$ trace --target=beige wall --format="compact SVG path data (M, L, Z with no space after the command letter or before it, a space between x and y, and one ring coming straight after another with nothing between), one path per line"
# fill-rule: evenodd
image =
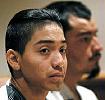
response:
M5 56L4 40L5 36L6 27L9 21L13 16L14 14L22 9L31 8L39 8L44 6L48 4L53 1L55 0L0 0L0 76L8 76L9 74L8 68L6 63ZM79 0L82 1L91 9L92 9L95 20L97 20L97 23L99 27L99 30L98 35L100 40L104 47L105 48L105 40L104 35L105 19L104 21L105 15L105 10L104 12L105 6L105 0ZM105 61L104 63L105 57L105 50L102 52L102 56L103 55L100 63L101 67L101 71L105 72Z

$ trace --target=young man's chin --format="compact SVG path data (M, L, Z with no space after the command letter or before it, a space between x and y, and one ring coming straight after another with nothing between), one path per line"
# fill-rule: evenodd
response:
M63 84L63 81L62 83L54 84L52 84L49 88L50 91L58 91L62 88Z

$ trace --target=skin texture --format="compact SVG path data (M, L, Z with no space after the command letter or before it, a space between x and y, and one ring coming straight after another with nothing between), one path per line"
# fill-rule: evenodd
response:
M82 75L90 72L94 67L96 63L97 62L98 62L101 56L100 55L94 56L97 52L99 53L102 49L102 47L96 35L96 33L98 30L96 25L94 21L93 20L89 20L89 21L85 19L76 17L74 16L70 16L69 20L68 20L71 26L72 26L72 30L67 33L66 38L67 44L68 46L67 51L68 67L66 75L65 82L70 89L71 90L76 94L75 97L78 96L77 92L76 93L75 86L80 79L81 79ZM79 97L77 97L75 100L78 100Z
M11 50L10 49L7 53L7 59L10 65L11 65L15 72L17 77L13 78L15 79L12 78L12 83L16 85L17 87L26 98L28 100L45 100L45 96L46 96L49 90L57 90L61 88L65 75L67 66L67 62L66 55L65 51L67 46L65 40L62 29L55 23L50 23L36 30L31 39L26 45L23 55L21 55L15 51ZM15 59L13 61L13 55Z

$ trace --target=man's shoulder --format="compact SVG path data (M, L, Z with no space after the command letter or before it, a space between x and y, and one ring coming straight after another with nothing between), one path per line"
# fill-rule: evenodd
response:
M76 88L79 93L85 93L90 94L94 94L93 91L83 86L77 85Z
M87 99L89 100L98 100L94 92L91 90L83 86L77 85L76 88L78 92L82 99L83 97L84 99L83 100L87 100ZM85 98L88 98L86 99ZM89 99L89 98L90 98L91 99Z

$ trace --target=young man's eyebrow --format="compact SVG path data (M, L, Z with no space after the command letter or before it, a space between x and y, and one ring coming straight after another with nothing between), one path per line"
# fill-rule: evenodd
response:
M56 42L52 40L41 40L36 43L34 44L42 44L44 43L49 44L50 43L51 44ZM61 40L61 43L66 43L66 40Z

